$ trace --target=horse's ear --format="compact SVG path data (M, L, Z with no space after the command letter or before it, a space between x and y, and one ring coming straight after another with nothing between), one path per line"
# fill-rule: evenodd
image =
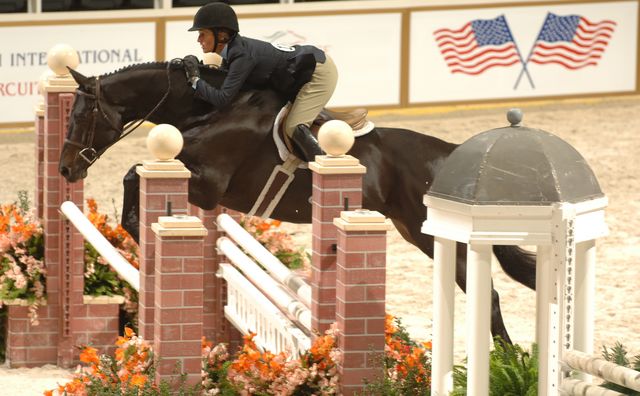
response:
M69 71L71 75L78 84L81 89L85 88L89 86L89 78L85 76L71 68L67 66L67 68Z

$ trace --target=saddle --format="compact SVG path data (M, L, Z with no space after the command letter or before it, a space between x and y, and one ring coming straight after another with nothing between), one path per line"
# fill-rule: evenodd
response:
M353 110L344 112L332 111L324 108L318 115L312 124L310 129L317 139L319 128L325 123L332 120L339 120L345 122L353 129L355 137L370 131L369 127L369 121L367 120L368 110L364 108L357 108ZM279 137L285 144L289 152L294 153L294 149L289 137L284 132L284 125L290 109L289 105L283 108L278 116L277 125Z
M345 122L355 131L362 129L365 125L367 121L368 110L364 108L358 108L350 111L342 112L332 111L325 108L321 111L312 124L312 129L318 129L326 122L332 120L340 120Z
M299 168L306 168L307 164L302 161L293 150L293 146L289 138L284 132L283 125L290 108L288 104L278 114L274 123L273 134L278 153L284 164L276 165L248 215L268 218L275 208L293 180L295 171ZM367 109L358 109L347 112L336 112L323 109L311 126L312 133L317 137L318 131L323 124L331 120L340 120L346 122L353 129L355 137L364 135L374 129L374 124L366 119Z

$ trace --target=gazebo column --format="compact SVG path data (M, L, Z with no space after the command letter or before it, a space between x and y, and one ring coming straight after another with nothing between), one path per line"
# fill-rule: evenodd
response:
M431 395L446 395L451 385L448 381L452 378L454 347L454 336L455 288L456 242L442 237L435 237L434 241L433 300L433 331L432 354L433 358L432 367L432 376Z
M538 385L538 396L551 395L557 393L557 389L550 389L546 388L546 384L550 384L550 379L557 375L558 365L550 362L550 349L542 346L546 346L551 344L551 336L557 339L558 315L558 308L557 287L555 283L554 265L551 261L551 245L537 245L536 268L536 343L540 345L539 352Z
M594 354L594 349L593 344L594 340L595 306L595 280L596 250L595 240L587 240L576 244L575 287L574 328L573 346L575 350L581 351L590 355ZM591 376L583 373L579 373L578 378L587 382L591 382Z
M595 279L596 249L595 240L588 240L576 244L575 287L574 330L574 349L584 352L588 354L593 354L594 326L595 288Z
M491 245L481 245L470 243L467 249L467 282L466 286L467 302L467 349L468 361L467 394L477 396L489 395L489 362L487 358L489 354L490 344L491 298L491 260L492 254Z

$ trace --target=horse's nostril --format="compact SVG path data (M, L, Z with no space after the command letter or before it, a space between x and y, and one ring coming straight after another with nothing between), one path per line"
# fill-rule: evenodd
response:
M60 171L59 169L61 175L66 178L67 177L68 177L70 173L69 168L65 167L60 167Z

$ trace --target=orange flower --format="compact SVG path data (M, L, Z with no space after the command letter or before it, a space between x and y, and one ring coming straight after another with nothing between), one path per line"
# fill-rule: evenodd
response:
M266 222L261 222L263 223L259 223L256 228L260 231L264 232L265 231L269 230L271 228L270 224Z
M53 396L53 390L47 390L43 392L43 395L46 396Z
M143 387L147 380L147 376L142 374L134 374L131 379L131 385L135 386L136 387Z
M124 328L125 336L129 338L135 336L135 332L131 328L127 327Z
M80 356L80 360L85 363L89 363L98 364L99 362L99 358L97 353L97 349L91 347L87 347L81 352Z

